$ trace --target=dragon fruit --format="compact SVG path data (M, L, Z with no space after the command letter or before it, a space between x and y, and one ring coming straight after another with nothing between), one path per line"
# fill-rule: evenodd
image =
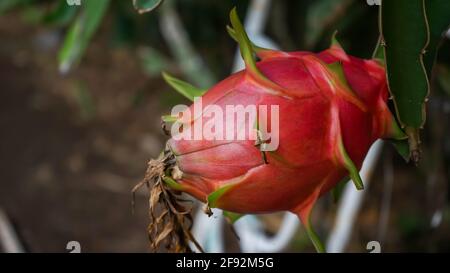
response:
M172 116L172 120L183 128L167 142L161 179L172 189L190 194L210 207L223 209L234 220L237 215L288 211L295 213L303 223L317 251L321 252L325 250L310 223L310 213L317 199L335 187L341 180L350 177L358 189L363 189L363 184L358 172L372 143L379 138L405 139L405 135L398 126L387 105L388 93L384 66L376 60L364 60L346 54L335 38L330 48L319 53L303 52L283 52L258 47L249 40L234 9L230 15L232 27L228 27L229 33L239 44L246 68L230 76L205 92L166 75L166 80L180 92L194 96L202 95L201 106L198 100L187 110L201 109L199 114ZM244 139L182 139L177 135L201 122L205 125L212 117L205 112L213 105L224 110L229 105L278 106L277 124L279 129L276 150L264 151L263 146L275 140L256 141L246 133ZM268 111L265 115L266 125L257 121L255 132L262 127L271 128L272 112ZM244 119L242 129L251 126L249 119Z

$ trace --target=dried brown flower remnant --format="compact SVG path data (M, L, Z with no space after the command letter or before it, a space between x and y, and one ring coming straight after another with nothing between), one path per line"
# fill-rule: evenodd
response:
M163 152L158 159L149 161L147 170L144 179L133 188L133 194L145 184L149 192L149 211L150 223L148 227L148 235L151 243L150 247L152 251L157 252L163 243L168 252L193 252L189 246L189 242L193 243L199 251L203 252L202 248L195 239L190 231L192 224L192 217L191 215L192 207L184 205L189 201L181 198L181 193L174 190L167 186L163 179L165 178L167 173L177 172L174 156L169 149Z

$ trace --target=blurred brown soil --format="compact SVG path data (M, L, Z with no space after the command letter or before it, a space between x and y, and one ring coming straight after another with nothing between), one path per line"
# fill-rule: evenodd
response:
M163 146L164 137L159 130L159 117L162 111L161 102L161 92L165 91L160 80L152 80L143 75L136 59L129 50L109 48L105 50L105 43L94 41L81 65L69 75L61 76L57 70L56 54L57 48L40 44L39 39L50 39L55 33L22 23L11 15L0 17L0 205L12 219L28 250L34 252L65 252L67 241L80 241L83 252L140 252L149 250L146 232L147 220L147 203L145 195L138 195L136 213L131 215L131 188L143 177L147 161L158 154Z

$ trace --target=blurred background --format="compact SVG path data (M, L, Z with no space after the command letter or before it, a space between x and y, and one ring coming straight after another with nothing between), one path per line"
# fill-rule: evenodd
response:
M264 36L283 50L304 50L319 51L328 47L332 32L339 30L338 39L349 54L370 59L378 38L378 8L365 0L316 0L256 1L236 0L167 0L155 11L139 15L130 0L83 0L80 6L69 6L65 0L0 0L0 236L5 252L5 238L10 237L9 245L17 243L27 252L67 252L66 246L69 241L79 241L83 252L148 252L149 246L146 231L148 221L146 192L142 191L137 196L134 216L131 207L131 189L143 176L149 159L158 155L166 139L160 127L160 116L169 113L173 105L190 103L163 82L160 71L165 71L205 89L231 73L235 61L236 45L226 32L229 11L236 5L242 19L252 12L259 13L257 1L266 2L264 25L258 23ZM450 169L450 44L447 38L441 49L428 108L427 123L423 133L423 157L418 167L404 161L389 144L380 146L381 154L373 164L371 178L343 251L366 252L367 241L379 241L383 252L435 252L450 251L450 209L448 200ZM322 238L327 238L334 226L339 207L330 196L324 196L313 212L314 225ZM302 228L297 228L289 242L280 249L284 252L310 252L315 251ZM284 219L281 214L258 217L263 224L265 236L271 236L277 233ZM225 251L240 251L239 243L229 229L225 229Z

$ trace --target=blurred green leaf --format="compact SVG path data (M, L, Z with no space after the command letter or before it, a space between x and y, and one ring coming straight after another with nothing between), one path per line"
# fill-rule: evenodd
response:
M87 1L83 2L81 13L80 13L75 21L69 29L62 47L59 53L59 57L60 73L66 73L71 69L74 64L78 63L81 58L93 35L98 28L103 18L110 3L110 0L97 0L93 1Z
M65 1L59 1L58 3L51 11L44 15L42 19L43 22L47 24L55 25L60 26L68 24L74 18L77 13L78 9L78 6L73 5L73 6L68 5Z
M315 0L309 8L306 19L307 29L308 30L305 35L306 44L309 48L315 45L322 35L325 30L333 25L337 21L341 18L347 15L346 9L351 5L354 0Z
M161 12L159 16L159 22L161 29L161 33L171 53L178 64L179 69L186 75L189 80L201 88L208 88L213 85L216 81L214 76L204 62L191 40L190 34L187 30L186 26L181 19L176 9L174 1L167 1L161 8Z
M140 59L141 65L143 69L148 75L154 77L152 76L160 75L161 71L165 70L169 68L170 60L166 57L160 52L153 48L148 47L140 49L138 55Z
M34 1L32 0L1 0L0 3L0 14L1 14L7 11L20 5L27 4L28 4Z
M138 12L142 14L143 13L149 12L157 8L163 1L164 0L133 0L133 4L135 8Z
M426 221L426 217L421 216L417 213L405 212L399 212L401 213L398 217L396 221L398 226L399 231L401 232L401 236L409 237L413 237L422 232L426 231L428 226Z
M96 113L96 106L93 98L92 95L84 82L78 82L76 86L75 92L74 97L75 95L75 99L78 104L80 112L80 115L82 119L87 121L90 120L95 117Z
M113 19L114 17L113 23L111 27L111 44L115 47L133 46L136 37L137 31L137 25L134 19L137 16L134 12L130 15L128 12L127 6L122 5L124 6L113 6L114 10Z
M43 9L42 9L37 5L26 5L19 11L21 11L20 18L26 23L38 25L41 21L45 13Z

